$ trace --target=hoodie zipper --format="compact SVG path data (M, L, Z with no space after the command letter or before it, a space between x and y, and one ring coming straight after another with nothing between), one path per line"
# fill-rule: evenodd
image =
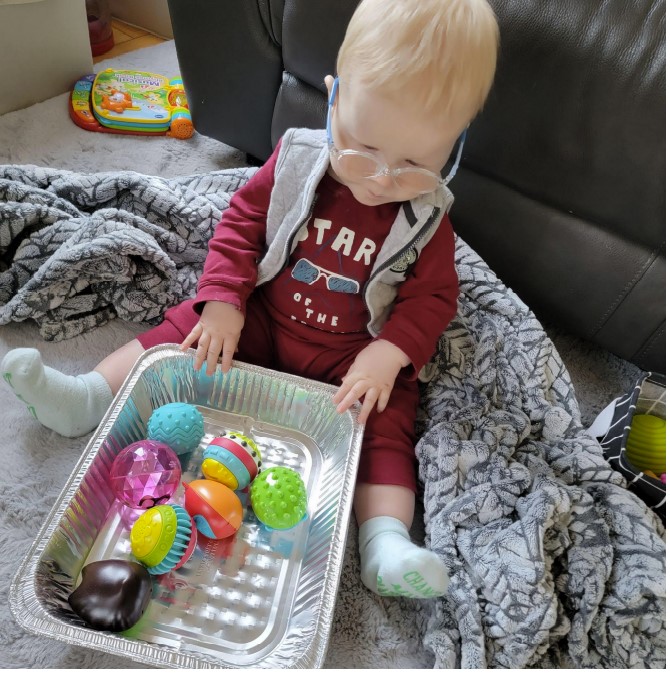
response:
M372 315L366 299L366 292L372 280L392 266L401 258L414 246L423 239L432 226L440 211L439 207L434 207L432 212L414 238L393 255L370 276L368 280L364 285L362 294L369 318L368 325L372 319Z
M302 228L311 218L317 201L319 197L318 193L315 193L307 214L298 224L293 230L291 234L287 239L283 255L284 260L278 271L271 277L261 283L265 284L272 281L286 269L289 263L292 245L295 237Z

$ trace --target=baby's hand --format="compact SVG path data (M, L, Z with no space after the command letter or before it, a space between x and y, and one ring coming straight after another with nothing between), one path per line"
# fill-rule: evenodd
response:
M343 380L342 384L332 400L337 406L337 412L341 414L358 400L363 398L362 408L359 417L359 423L364 424L375 405L379 414L385 409L400 369L410 363L409 358L396 346L388 341L380 339L372 342L360 352L352 364Z
M206 374L210 376L214 374L219 356L223 357L221 365L223 373L230 369L232 359L235 352L244 323L244 317L241 311L231 304L218 301L207 301L204 307L199 321L180 346L182 351L188 349L195 341L199 339L194 366L198 372L206 360L207 364Z

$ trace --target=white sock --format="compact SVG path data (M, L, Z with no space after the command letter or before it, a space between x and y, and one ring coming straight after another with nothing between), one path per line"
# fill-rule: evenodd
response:
M403 596L415 598L431 598L443 595L446 591L449 581L447 569L436 553L413 544L405 526L400 520L389 516L379 516L366 521L359 527L359 549L361 560L361 574L363 583L372 591L383 596Z
M12 388L17 397L27 405L30 412L41 424L67 437L77 437L85 434L96 428L113 400L112 392L105 378L98 371L78 376L69 376L44 365L38 350L30 348L18 348L7 353L0 366L3 377Z

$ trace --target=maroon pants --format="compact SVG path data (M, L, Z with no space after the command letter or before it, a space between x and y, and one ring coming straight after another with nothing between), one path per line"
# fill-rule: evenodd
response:
M255 293L247 303L245 324L239 342L235 358L241 361L339 386L356 356L372 340L369 335L334 334L304 326L302 330L295 330L296 324L284 324L272 319L262 299ZM357 481L364 483L401 485L416 492L415 432L414 428L418 396L417 380L410 380L401 370L386 408L380 415L375 409L371 413L365 427ZM193 300L188 300L168 310L161 324L137 337L145 349L165 343L181 343L198 321L199 316L193 309ZM304 338L299 335L307 331L311 339Z

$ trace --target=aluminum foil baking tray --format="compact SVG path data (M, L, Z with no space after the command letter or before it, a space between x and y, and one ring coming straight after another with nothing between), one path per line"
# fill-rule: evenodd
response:
M219 369L212 378L193 369L193 351L182 353L175 346L161 346L148 350L136 363L75 468L14 579L10 591L10 608L18 623L28 631L160 667L197 668L318 668L325 657L343 558L362 435L355 408L340 416L331 401L335 387L237 362L225 376ZM92 630L72 612L66 599L77 585L84 564L110 558L130 559L129 528L138 515L114 499L108 477L113 459L123 447L146 436L146 425L153 409L175 400L197 405L205 419L206 435L196 451L180 456L185 481L201 477L202 452L211 438L226 428L251 435L262 449L264 467L283 464L300 472L308 490L308 518L290 531L271 531L260 525L248 505L242 526L234 537L217 542L200 536L194 556L181 569L155 578L152 598L141 620L130 630L117 634ZM183 503L183 487L179 489L173 501Z

